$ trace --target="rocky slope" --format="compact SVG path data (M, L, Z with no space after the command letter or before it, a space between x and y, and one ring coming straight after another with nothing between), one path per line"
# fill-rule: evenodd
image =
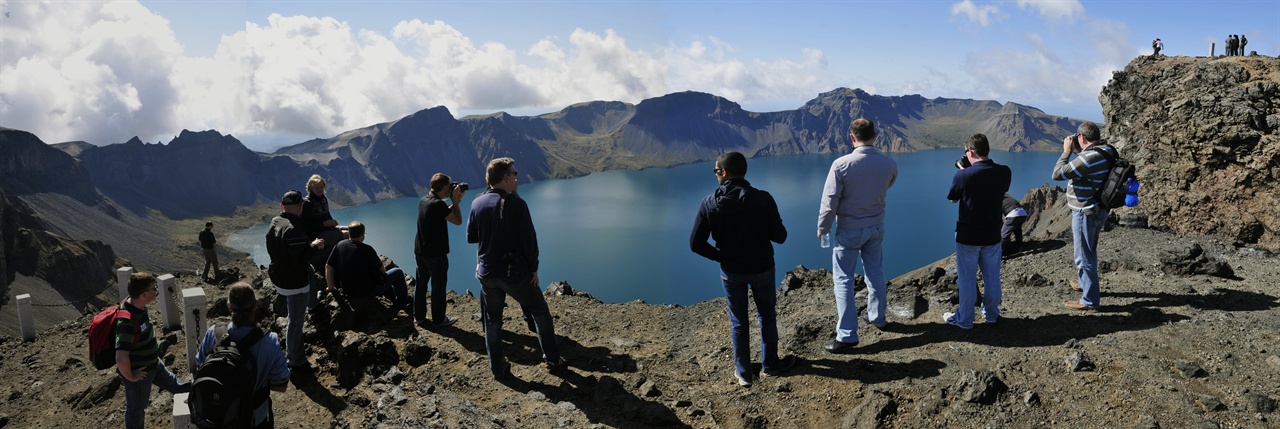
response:
M1103 134L1137 164L1142 186L1140 207L1120 211L1148 217L1151 223L1178 233L1211 235L1225 241L1280 250L1280 113L1280 58L1252 56L1214 58L1143 57L1131 62L1123 71L1115 73L1099 97L1104 109L1106 126Z

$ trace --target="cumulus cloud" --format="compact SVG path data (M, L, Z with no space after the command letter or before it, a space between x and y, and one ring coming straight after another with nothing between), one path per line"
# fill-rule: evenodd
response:
M150 142L176 134L181 129L214 129L246 138L286 135L323 137L393 119L441 104L455 112L542 108L556 109L572 103L593 100L637 101L674 91L699 90L746 102L816 93L826 62L823 52L811 49L798 50L796 59L743 59L731 44L712 38L646 50L629 47L624 37L611 30L600 33L575 28L564 41L552 36L518 49L497 43L476 42L444 22L402 21L387 34L355 28L335 18L271 15L264 24L246 23L244 30L224 37L211 57L185 57L166 20L134 2L1 2L12 16L0 45L0 125L29 130L50 142L84 140L99 144L120 142L136 135Z
M1050 21L1056 21L1061 20L1074 21L1084 15L1084 8L1079 0L1018 0L1017 4L1021 8L1026 9L1030 8L1035 10L1044 18Z
M1005 100L1019 100L1026 102L1076 103L1095 99L1101 89L1111 77L1112 71L1122 69L1134 55L1133 48L1126 42L1128 30L1123 23L1105 20L1093 20L1083 24L1089 29L1067 35L1047 36L1036 33L1029 33L1023 36L1020 47L993 48L969 55L964 62L965 71L976 80L982 96ZM1045 37L1054 37L1052 46L1073 46L1068 50L1051 48Z
M962 15L968 18L969 22L984 27L989 26L992 21L1001 17L1000 9L994 5L977 6L972 0L965 0L951 5L951 12L953 16Z

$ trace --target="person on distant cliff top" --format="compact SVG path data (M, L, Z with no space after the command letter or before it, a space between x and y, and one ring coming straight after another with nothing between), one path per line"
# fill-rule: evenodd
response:
M212 266L213 279L219 277L219 264L215 248L216 238L212 231L213 222L206 222L205 227L198 235L199 243L206 263L202 272L202 280L207 281L210 279L210 267Z
M560 353L549 308L539 286L539 251L536 233L527 203L517 194L518 175L513 158L492 159L486 168L487 190L473 200L467 223L467 242L478 244L477 253L476 276L481 284L481 312L490 369L496 379L505 380L511 377L510 364L503 353L501 337L505 299L508 294L520 305L524 313L532 317L547 370L556 373L567 368L567 362Z
M754 298L760 326L761 338L762 374L768 376L780 375L794 364L794 355L779 360L776 308L775 271L773 243L783 244L788 236L776 203L768 192L753 187L745 178L748 169L746 157L738 152L727 152L717 158L713 171L720 186L701 202L690 237L690 248L694 252L721 265L720 280L727 295L736 382L743 387L750 387L754 374L751 357L748 292ZM709 237L716 241L714 246L708 243Z
M1152 45L1153 49L1153 56L1158 56L1163 48L1163 44L1160 38L1156 38Z
M278 293L286 299L288 320L286 330L286 361L292 373L311 371L312 367L306 359L303 341L303 324L307 309L313 305L314 296L311 291L310 261L316 251L326 245L323 238L309 238L302 227L303 198L300 192L291 189L283 195L280 205L282 212L271 221L265 240L270 259L268 274Z
M1242 34L1239 37L1239 42L1238 55L1246 55L1245 47L1248 41L1246 36Z
M1009 194L1005 194L1002 202L1003 224L1001 229L1002 251L1005 254L1009 254L1019 251L1023 243L1022 228L1028 216L1027 212L1020 202ZM1011 241L1010 236L1015 238Z
M348 227L350 238L340 242L334 247L325 267L325 276L328 292L333 293L340 289L345 297L354 305L356 301L382 296L391 301L393 305L393 311L401 309L411 310L404 272L399 268L385 269L381 259L375 249L364 242L366 235L366 226L358 221L352 221Z
M321 289L315 282L315 272L323 273L325 264L335 246L340 242L349 237L345 227L341 227L331 214L326 194L327 182L319 174L313 174L306 183L307 195L303 200L302 219L302 225L310 239L318 237L325 239L325 247L316 253L311 261L311 268L315 271L310 274L310 283L312 297L309 306L311 308L318 304L318 295Z
M445 293L447 288L449 260L447 255L450 251L448 229L446 222L461 226L460 202L465 192L465 184L454 184L448 174L436 173L430 181L430 192L419 201L415 245L415 258L417 266L417 283L414 293L414 319L420 325L425 325L427 321L426 295L428 283L431 287L431 324L438 327L449 326L456 322L455 318L447 316L446 311ZM443 201L447 198L451 201L448 205Z
M1068 308L1085 311L1095 311L1100 305L1100 289L1097 262L1097 248L1099 235L1109 215L1109 211L1098 204L1097 197L1098 189L1114 164L1101 151L1108 151L1113 160L1119 157L1118 151L1101 139L1099 127L1094 122L1086 121L1079 125L1077 133L1063 140L1063 151L1052 172L1052 180L1069 180L1067 188L1067 204L1071 212L1074 253L1074 261L1078 271L1077 280L1073 281L1072 286L1082 291L1082 297L1077 301L1069 301L1065 303ZM1079 154L1073 159L1069 159L1073 153Z
M1239 42L1235 34L1231 34L1228 38L1226 42L1227 56L1236 56Z
M114 326L117 370L125 388L125 405L124 426L129 429L145 428L145 413L150 403L151 385L155 385L172 393L185 393L191 391L191 382L180 382L172 372L168 370L160 356L159 346L146 306L156 300L158 295L157 280L152 274L139 272L130 275L127 290L129 297L122 306L131 314L129 318L116 318Z
M277 334L273 332L264 333L256 324L255 313L258 303L252 286L242 281L234 284L228 290L227 307L231 314L231 323L224 326L209 326L199 346L196 356L197 367L203 364L216 348L226 340L238 343L253 343L248 345L249 355L241 358L253 359L254 380L249 397L242 397L241 401L254 401L251 405L252 420L248 422L255 429L274 428L274 416L269 391L287 392L290 373L286 365L286 359L280 348Z
M886 326L886 285L882 266L884 233L885 199L888 189L895 183L898 170L896 163L872 145L877 135L872 122L861 117L850 124L850 136L853 146L852 152L839 158L832 163L821 194L817 230L819 241L828 233L833 234L833 277L837 311L836 334L834 340L823 347L830 353L850 353L858 341L858 312L855 300L854 272L861 261L868 289L867 300L867 320L879 329Z
M972 166L957 171L947 197L952 203L959 203L956 227L956 260L959 301L955 311L943 313L943 322L967 330L973 327L977 294L977 276L980 268L984 285L982 307L985 323L994 325L998 320L1002 295L1000 274L1001 262L1001 242L1000 231L1002 224L1004 198L1011 182L1011 170L1006 166L997 164L989 158L990 147L988 139L982 134L974 134L965 141L965 154Z

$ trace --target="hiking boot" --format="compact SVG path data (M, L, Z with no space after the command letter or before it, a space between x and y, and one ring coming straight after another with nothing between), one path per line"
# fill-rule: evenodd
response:
M1076 291L1082 291L1081 287L1079 285L1079 280L1077 279L1071 279L1069 283L1071 288Z

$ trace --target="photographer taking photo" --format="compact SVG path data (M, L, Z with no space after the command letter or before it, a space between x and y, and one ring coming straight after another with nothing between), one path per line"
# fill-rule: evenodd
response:
M417 282L415 286L413 302L413 315L417 323L423 326L427 325L426 290L429 282L431 289L431 325L439 327L452 325L457 320L446 315L445 292L447 288L447 281L449 242L446 221L455 225L462 225L459 202L470 186L466 183L454 183L448 175L437 172L430 181L430 192L420 200L418 208L417 233L415 240L415 258L417 266ZM447 197L451 203L446 205L444 201Z

